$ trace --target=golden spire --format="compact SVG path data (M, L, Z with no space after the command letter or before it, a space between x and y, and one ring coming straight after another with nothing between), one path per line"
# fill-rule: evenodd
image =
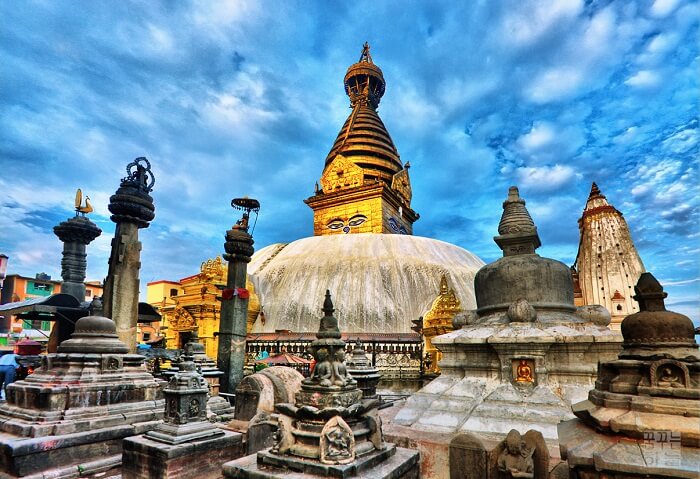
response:
M359 61L349 67L344 79L345 90L350 100L352 111L339 133L325 161L326 167L340 154L363 169L365 181L382 180L390 186L394 175L403 169L399 154L385 126L376 111L385 90L385 83L381 69L372 62L369 44L365 43Z

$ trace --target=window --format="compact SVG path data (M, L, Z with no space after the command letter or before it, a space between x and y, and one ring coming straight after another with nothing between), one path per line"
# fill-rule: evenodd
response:
M92 295L92 291L88 289L86 291L86 297L91 297Z
M177 289L173 288L171 289L170 290L170 297L172 297L177 296L178 292Z
M150 340L151 338L151 333L149 332L144 332L143 335L143 341L146 342Z

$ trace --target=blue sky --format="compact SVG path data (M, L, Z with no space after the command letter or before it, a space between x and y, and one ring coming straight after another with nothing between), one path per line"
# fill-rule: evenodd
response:
M89 248L88 279L101 279L106 274L109 244L114 229L105 207L131 159L147 155L155 173L156 220L143 234L142 281L177 279L197 272L200 262L223 252L223 234L238 217L229 206L230 198L248 194L261 200L262 209L255 233L256 247L312 235L312 213L301 201L312 194L327 153L350 109L341 84L346 68L358 59L363 41L370 41L374 61L382 68L388 86L379 111L402 157L412 165L413 206L421 215L414 233L458 244L490 262L501 253L493 241L508 185L517 184L539 229L543 244L538 253L572 263L577 252L578 220L593 180L625 216L646 267L660 279L670 294L667 305L698 320L700 316L700 214L698 188L698 3L679 0L625 1L331 2L254 1L78 2L48 1L0 2L0 251L10 256L9 272L31 275L42 270L59 278L61 246L50 227L71 216L74 189L81 187L97 209L90 217L105 231Z

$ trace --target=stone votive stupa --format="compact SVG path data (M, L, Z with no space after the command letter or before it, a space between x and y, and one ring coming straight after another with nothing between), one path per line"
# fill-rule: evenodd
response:
M687 316L666 310L663 299L668 295L651 273L643 273L635 287L635 299L639 304L639 312L624 318L621 328L624 339L623 350L616 360L600 363L598 379L587 400L573 405L573 412L578 418L559 424L559 439L562 458L566 459L574 476L593 479L613 477L630 478L644 477L667 478L697 478L700 467L700 355L692 321Z
M193 330L191 339L185 344L183 359L186 361L192 361L201 373L207 382L209 387L209 398L206 405L208 418L218 421L225 421L233 418L234 414L234 409L227 399L219 395L220 378L225 373L217 368L216 362L206 354L204 345L200 343L197 330ZM168 379L182 369L182 363L178 363L172 370L164 372L164 376Z
M332 477L370 477L378 479L417 477L418 452L384 443L380 418L377 413L378 399L365 399L355 380L349 375L345 363L345 344L342 340L330 295L327 290L317 338L310 346L317 363L311 376L303 381L294 404L278 404L276 408L279 413L279 426L274 447L225 464L223 470L225 477L232 478Z
M8 477L49 477L40 475L50 471L51 477L69 478L105 472L120 467L122 457L122 439L154 428L162 420L164 404L160 384L145 368L143 356L128 353L128 347L118 339L114 321L98 316L88 316L77 320L72 338L61 343L56 353L45 356L42 366L25 379L11 384L7 389L7 402L0 406L0 470Z
M567 265L555 260L541 257L534 252L541 244L536 228L516 187L510 187L495 241L503 251L503 257L481 268L475 276L476 309L455 316L455 331L433 338L432 342L442 351L441 376L410 397L394 419L395 424L436 433L473 433L484 439L500 441L514 428L523 433L529 430L540 431L552 449L556 444L558 422L572 417L570 405L586 397L595 380L598 361L616 358L621 340L619 334L607 329L611 317L604 308L595 306L575 308L571 273Z
M348 372L357 382L358 388L362 390L364 399L374 399L378 398L376 390L377 385L381 379L381 375L377 367L372 365L368 357L360 340L358 339L355 344L350 357L346 362Z
M179 365L179 371L173 375L163 391L165 399L165 411L164 422L144 434L124 439L122 479L142 479L161 478L166 479L219 478L222 464L234 457L240 457L243 453L242 434L222 430L208 420L206 408L210 387L202 373L198 371L192 355L186 354L184 359Z

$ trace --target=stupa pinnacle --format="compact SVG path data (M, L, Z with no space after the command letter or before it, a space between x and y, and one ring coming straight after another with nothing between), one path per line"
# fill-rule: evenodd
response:
M344 89L350 100L351 112L341 129L326 159L324 168L316 194L304 201L314 210L314 235L358 233L387 233L412 234L412 225L420 216L410 208L412 193L408 171L410 163L403 164L391 137L377 112L378 107L386 86L382 71L372 60L369 44L365 42L359 61L350 66L344 78Z
M578 253L573 272L575 281L580 289L580 300L577 305L601 304L611 312L611 325L612 329L619 329L622 321L627 315L637 312L637 306L633 298L633 287L645 269L633 242L626 222L621 212L611 206L594 181L582 215L579 220L580 240Z

